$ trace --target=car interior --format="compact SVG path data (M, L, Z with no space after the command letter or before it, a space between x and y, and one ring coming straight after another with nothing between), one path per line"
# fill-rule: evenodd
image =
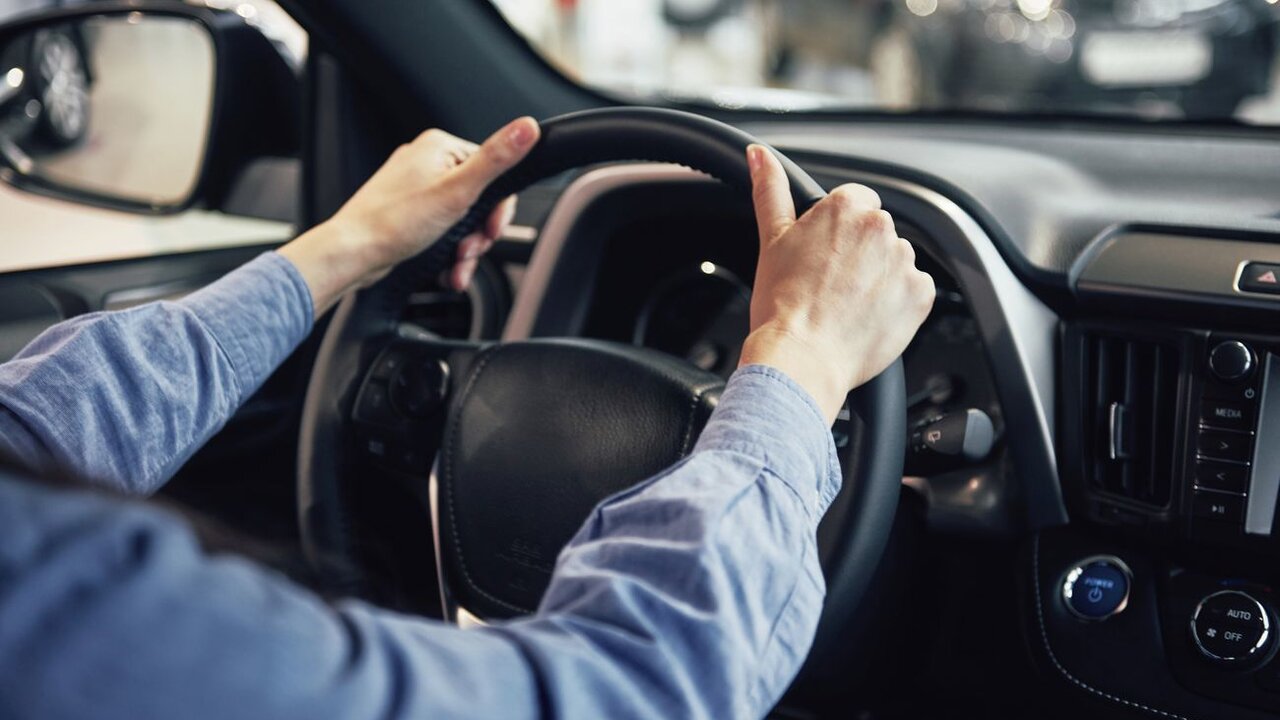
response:
M520 114L544 120L544 139L529 161L489 190L481 204L518 192L517 216L463 294L445 288L425 258L342 301L270 380L161 492L245 533L304 554L340 592L463 627L518 616L535 609L556 554L596 502L679 459L735 366L745 336L758 244L742 148L755 137L780 151L802 208L845 182L874 188L938 288L933 311L897 366L853 394L833 429L846 484L818 532L829 592L811 655L774 718L1259 718L1280 716L1280 574L1280 329L1280 135L1273 126L1193 111L1180 118L1091 111L1082 93L1042 111L922 102L914 109L764 104L675 93L638 96L589 84L551 58L490 0L279 0L307 36L307 55L296 64L234 5L104 1L36 11L0 27L0 53L37 30L63 33L88 56L107 52L113 23L189 23L211 41L197 79L211 88L191 176L176 196L118 196L114 183L69 183L42 118L8 119L9 94L0 95L0 181L33 202L142 218L147 234L192 217L238 218L215 242L110 253L110 235L92 238L106 254L81 262L6 262L0 275L0 361L60 319L184 295L280 243L281 223L299 232L329 217L395 148L431 126L477 140ZM0 219L5 247L39 243L8 210ZM696 3L670 3L668 23L697 28ZM480 381L477 358L496 344L511 349ZM96 94L113 70L100 60L84 80ZM599 420L588 429L549 420L577 412ZM787 47L802 55L805 32L790 27ZM698 413L676 411L693 391Z

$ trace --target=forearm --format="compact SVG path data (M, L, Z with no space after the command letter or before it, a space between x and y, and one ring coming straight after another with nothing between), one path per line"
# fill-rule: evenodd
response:
M46 471L55 469L131 492L149 493L163 482L236 411L305 336L312 322L310 297L305 286L287 261L270 253L180 301L148 304L124 311L83 315L50 328L0 369L0 453L28 466Z
M753 367L735 376L691 457L657 478L601 504L561 556L538 615L492 632L510 633L537 665L544 690L568 716L610 716L626 707L630 717L762 717L794 677L810 646L825 590L816 549L816 524L839 488L840 478L830 435L817 410L795 385L771 369ZM599 692L574 693L575 684L587 679Z
M354 603L328 605L278 576L238 559L205 555L181 521L149 507L0 480L0 627L0 715L72 718L85 716L338 718L499 717L515 720L548 717L748 718L764 716L793 677L812 639L824 591L813 538L817 519L839 486L833 446L816 411L765 370L732 383L693 455L671 471L602 504L563 554L540 612L523 620L467 631ZM53 685L75 690L51 695L39 690Z

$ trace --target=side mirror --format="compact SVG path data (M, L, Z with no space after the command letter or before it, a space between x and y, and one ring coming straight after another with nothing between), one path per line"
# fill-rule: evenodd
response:
M296 90L297 81L267 39L234 14L170 2L91 3L45 13L0 28L0 180L19 188L80 203L134 212L161 214L179 212L199 200L216 207L246 158L296 142L296 126L282 132L280 123L290 115L276 107L261 107L263 96L278 104L286 93L261 91L261 78L286 76ZM264 128L255 132L247 105L254 104ZM272 149L263 148L264 137L274 138ZM296 97L291 119L297 118Z

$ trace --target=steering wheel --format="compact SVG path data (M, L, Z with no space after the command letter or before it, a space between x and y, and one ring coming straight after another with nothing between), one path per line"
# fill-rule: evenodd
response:
M715 404L724 381L678 359L634 346L578 339L479 344L443 340L397 323L409 295L453 261L459 241L483 222L498 201L558 172L597 163L636 160L676 163L702 171L747 194L751 186L744 149L756 139L723 123L688 113L661 109L620 108L580 112L544 121L540 141L521 163L492 183L469 214L427 251L403 264L376 285L347 296L336 309L318 353L305 402L299 449L299 498L304 547L312 561L324 568L339 567L339 588L358 591L364 576L355 550L349 497L370 455L428 492L435 528L419 530L424 542L432 532L446 614L456 621L462 611L487 621L533 612L548 583L557 554L600 500L665 468L689 452ZM905 440L905 393L900 360L848 397L853 438L842 461L845 483L820 532L820 547L829 595L813 657L850 651L846 638L854 613L884 550L899 495ZM798 211L804 212L826 194L820 186L792 161L781 157Z

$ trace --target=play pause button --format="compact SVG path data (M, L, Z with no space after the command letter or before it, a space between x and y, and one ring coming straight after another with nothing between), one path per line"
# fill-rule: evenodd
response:
M1243 522L1244 497L1220 492L1196 490L1193 497L1193 514L1199 517L1238 524Z
M1272 294L1280 294L1280 265L1275 264L1251 262L1246 265L1241 274L1238 286L1242 291Z

